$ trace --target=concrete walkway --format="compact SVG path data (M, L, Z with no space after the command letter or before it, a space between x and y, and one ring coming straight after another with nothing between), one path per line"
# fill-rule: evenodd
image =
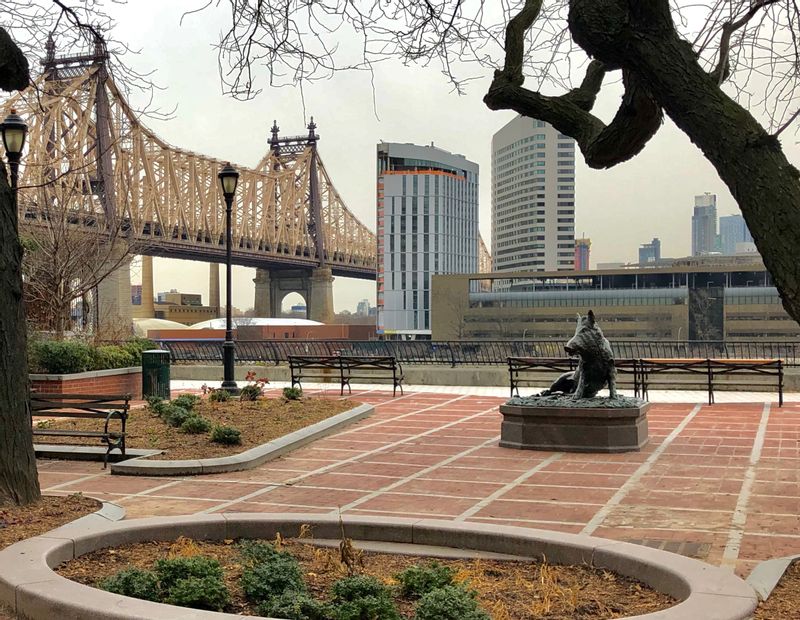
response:
M704 401L705 393L683 393L683 403L663 402L660 392L651 394L650 443L639 453L608 455L516 451L497 447L500 419L498 408L507 395L501 388L423 388L394 398L384 389L374 386L353 394L352 399L376 405L375 416L251 471L183 478L133 478L107 475L100 464L39 461L41 485L48 494L82 493L121 504L131 518L156 515L227 512L306 512L429 517L586 533L674 550L747 574L756 561L800 551L800 395L790 394L783 409L769 402L766 394L719 392L716 405L693 404ZM338 387L326 386L326 396L338 398ZM503 394L461 393L497 389Z

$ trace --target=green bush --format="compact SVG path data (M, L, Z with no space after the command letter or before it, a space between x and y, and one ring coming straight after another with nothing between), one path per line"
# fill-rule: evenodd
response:
M293 591L285 591L284 593L261 604L257 608L257 614L261 616L291 620L334 620L333 611L329 605L314 599L305 593Z
M153 414L161 418L165 418L170 408L171 404L170 402L159 399L155 402L153 404L149 404L149 408Z
M192 414L181 424L180 428L181 432L189 434L197 434L206 433L210 431L212 424L209 420L201 416Z
M164 403L164 399L160 397L155 395L151 395L145 399L149 408L153 410L153 407L158 406L163 403Z
M227 390L221 389L217 389L210 392L209 400L213 402L228 402L230 399L230 394Z
M84 372L92 369L93 365L92 351L90 346L85 342L74 340L66 340L62 341L39 341L34 346L34 354L39 364L39 369L45 373L58 374L64 374Z
M182 394L171 401L172 404L182 407L188 411L193 411L197 404L201 402L202 399L199 396L191 394Z
M283 390L283 396L288 400L299 400L302 396L302 389L299 387L285 387Z
M151 340L144 338L134 338L120 345L123 348L130 354L133 359L134 363L133 365L141 365L142 351L157 349L157 345Z
M169 591L178 581L192 577L201 579L207 577L223 580L223 569L217 560L204 556L165 558L155 560L155 570L163 591Z
M236 445L241 444L241 432L235 428L227 426L215 426L212 431L211 441L217 443L228 445Z
M396 576L401 585L401 590L404 595L410 596L419 597L435 589L450 585L453 585L453 579L455 572L449 567L442 565L434 561L432 561L423 566L414 565L402 571Z
M304 592L305 587L300 566L291 555L284 553L276 553L263 561L244 569L241 578L241 585L245 596L250 602L258 604L267 602L274 597L282 595L285 591Z
M255 401L262 396L263 392L263 388L257 384L248 384L241 388L240 393L240 401Z
M417 605L414 620L491 620L489 614L479 607L475 597L475 593L459 586L446 586L431 591L421 597Z
M400 616L392 598L390 590L374 577L360 575L341 579L334 583L332 589L332 597L334 616L335 620L400 620Z
M253 566L257 564L268 562L275 556L282 553L277 551L273 545L267 542L251 540L242 540L239 544L239 552L243 560L245 565Z
M91 350L93 370L101 370L117 368L125 368L139 365L134 356L122 346L112 345L105 345L96 347Z
M191 577L177 580L169 589L163 599L165 603L178 606L217 611L222 611L230 602L230 595L223 579L211 576Z
M165 422L171 426L176 427L181 427L184 422L193 415L187 410L180 406L170 403L166 408L166 409L162 416Z
M101 589L114 593L135 598L151 601L159 601L158 577L151 571L143 570L136 568L127 568L103 580L98 584Z

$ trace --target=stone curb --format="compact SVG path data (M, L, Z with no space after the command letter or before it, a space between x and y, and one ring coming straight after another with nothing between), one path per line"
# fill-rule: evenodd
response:
M156 460L136 458L110 464L111 473L119 475L168 476L193 475L230 472L251 469L294 450L310 442L333 433L346 426L372 415L376 409L371 405L363 404L359 406L283 436L235 455L225 457L191 460Z
M746 581L756 592L760 600L764 601L770 596L780 580L791 565L800 560L800 554L767 560L760 563L752 570Z
M148 620L154 618L206 620L241 617L236 615L181 608L126 597L85 586L57 575L52 568L69 559L106 547L145 541L168 541L183 536L208 540L247 538L273 538L278 531L287 538L297 536L304 525L312 526L314 538L341 538L341 524L338 515L230 513L176 517L161 517L102 524L82 531L61 531L20 542L0 552L0 598L22 616L33 620L70 619L103 617L113 620ZM503 553L523 558L545 558L553 564L585 563L641 580L652 587L681 601L669 609L644 615L630 616L627 620L748 620L757 604L757 596L750 586L730 572L689 558L642 546L587 536L507 526L398 518L346 516L342 519L347 536L357 541L397 542Z

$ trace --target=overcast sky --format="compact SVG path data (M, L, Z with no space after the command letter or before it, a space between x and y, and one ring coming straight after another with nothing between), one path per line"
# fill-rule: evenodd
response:
M396 63L379 65L372 88L369 75L349 73L304 87L306 115L313 115L320 134L320 154L348 208L374 231L375 227L375 146L379 140L430 144L462 154L480 165L480 228L486 243L490 245L490 146L492 134L515 115L487 110L481 100L489 79L472 83L466 96L454 95L436 68L404 67ZM141 71L155 70L154 81L165 89L156 93L155 104L164 109L177 108L174 119L164 122L149 120L144 122L172 145L252 167L268 149L266 141L273 118L285 134L304 134L306 121L299 88L266 89L255 101L242 102L221 94L216 53L212 46L224 25L224 12L209 10L179 23L182 11L199 3L173 0L166 2L146 1L110 7L119 22L114 36L142 52L128 61ZM731 196L697 148L669 120L637 158L607 171L592 171L578 158L576 176L576 235L592 238L591 266L600 262L637 260L638 245L659 236L664 256L686 256L690 251L690 223L694 195L709 192L717 194L719 216L739 212ZM155 291L174 289L202 294L206 303L208 290L208 267L202 263L155 259ZM353 310L361 298L375 299L375 282L339 278L334 285L335 308ZM234 305L245 310L253 305L253 269L234 268ZM613 85L602 92L596 110L605 119L612 117L622 90ZM782 142L791 162L800 165L799 135L788 130Z

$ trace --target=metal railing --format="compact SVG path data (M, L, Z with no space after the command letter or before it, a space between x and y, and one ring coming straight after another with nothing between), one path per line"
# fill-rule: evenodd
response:
M402 364L467 365L506 365L508 357L554 358L565 357L563 342L555 340L515 341L425 341L267 340L257 341L239 340L236 344L236 358L238 362L263 363L276 365L287 362L290 355L330 356L338 354L360 356L368 355L393 356ZM760 359L781 359L786 366L800 365L800 341L646 341L618 340L610 342L616 357L622 359L665 358ZM222 362L222 340L159 340L160 347L170 351L172 362Z

